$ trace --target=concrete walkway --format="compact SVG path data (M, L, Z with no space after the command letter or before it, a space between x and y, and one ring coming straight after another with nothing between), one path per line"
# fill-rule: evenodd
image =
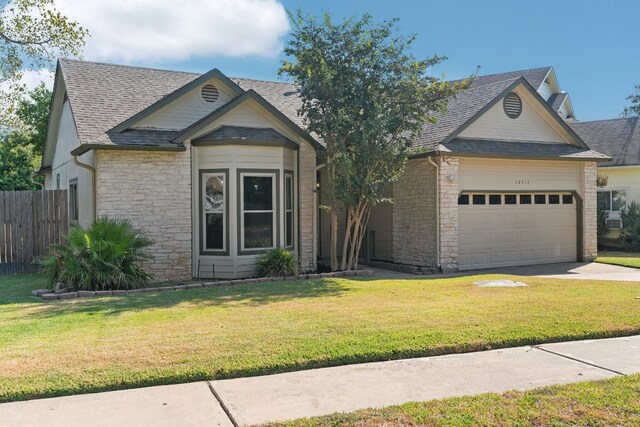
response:
M502 392L513 389L524 390L548 385L600 379L640 372L640 336L581 341L462 354L334 367L266 376L166 386L11 403L0 404L0 425L5 426L162 426L247 425L343 412L370 407L379 407L407 402L491 392Z

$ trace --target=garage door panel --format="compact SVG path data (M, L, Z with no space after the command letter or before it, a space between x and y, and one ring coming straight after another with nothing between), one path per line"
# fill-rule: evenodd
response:
M577 257L577 229L576 208L575 204L483 205L461 205L459 211L459 266L460 270L569 261L575 261Z

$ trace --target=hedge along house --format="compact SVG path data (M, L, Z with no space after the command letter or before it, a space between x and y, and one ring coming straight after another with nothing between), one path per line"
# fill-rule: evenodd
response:
M154 240L150 270L157 279L183 279L187 277L235 278L255 275L255 256L270 247L288 247L297 254L303 270L315 270L317 259L328 257L328 216L317 205L322 202L322 170L315 158L322 146L305 132L297 111L301 104L295 85L228 77L215 69L203 75L69 60L59 60L42 166L46 188L69 188L72 220L85 224L97 216L127 217ZM574 115L567 95L561 93L551 67L477 78L472 87L451 100L448 111L435 126L428 126L415 144L421 151L409 161L405 174L389 190L396 203L378 206L372 214L364 257L395 263L452 270L592 259L596 253L596 215L595 186L596 162L609 158L589 149L565 122Z

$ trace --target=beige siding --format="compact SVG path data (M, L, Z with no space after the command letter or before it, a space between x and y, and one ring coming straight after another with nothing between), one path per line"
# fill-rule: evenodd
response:
M459 185L460 191L485 190L533 191L538 190L572 190L581 188L580 174L582 163L573 161L551 161L517 160L480 159L470 158L460 158Z
M97 176L97 208L99 216L128 218L134 225L142 230L155 242L150 251L153 258L148 265L149 270L156 280L184 280L192 277L191 259L192 233L191 224L191 183L190 162L191 150L188 144L186 152L158 152L102 150L97 152L96 158Z
M59 173L60 179L60 189L68 189L69 181L73 179L78 179L78 194L79 220L80 224L86 225L92 221L94 217L93 206L93 183L92 173L86 169L78 166L74 163L70 152L79 146L79 141L68 100L63 106L57 135L55 152L52 163L52 171L47 176L45 180L45 189L57 189L57 176ZM90 152L78 157L80 162L94 166L94 153Z
M627 205L633 202L640 203L640 166L633 166L631 167L603 167L598 169L599 174L607 177L608 181L606 187L596 189L599 190L605 190L609 191L616 190L622 190L626 191L626 195ZM619 230L612 230L608 232L606 237L611 239L619 237ZM613 213L610 218L619 218L619 213Z
M533 96L521 87L517 87L515 91L521 98L523 102L522 114L517 118L512 120L505 114L502 101L498 102L459 134L459 138L469 138L499 140L504 140L565 143L570 140L565 130L561 129L559 124L554 122L548 112L542 109Z
M134 128L145 128L164 129L181 130L191 125L196 121L228 102L231 98L231 93L224 92L224 86L216 79L212 79L187 93L173 102L150 115L135 125ZM212 103L207 102L202 99L200 94L202 87L206 84L212 84L218 88L219 92L219 97L217 101Z

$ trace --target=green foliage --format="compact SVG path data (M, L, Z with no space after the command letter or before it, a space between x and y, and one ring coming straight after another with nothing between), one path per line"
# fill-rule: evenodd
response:
M52 92L42 83L20 100L16 115L17 121L15 129L11 130L0 136L0 191L29 190L38 188L32 181L31 177L39 168L47 127L49 105L51 101Z
M88 32L76 22L70 20L59 12L55 7L54 0L12 0L3 10L3 16L0 22L0 81L7 84L8 90L0 92L0 116L5 124L13 118L13 114L18 103L26 89L20 81L25 70L40 70L44 68L51 69L56 58L67 56L79 56Z
M608 232L607 224L608 212L605 207L603 199L598 198L597 205L597 241L599 246L603 245L602 244L602 240Z
M630 106L625 107L622 113L622 117L636 117L640 116L640 83L634 87L635 93L629 95L626 99L630 102Z
M29 144L29 134L19 131L13 131L0 137L0 191L31 190L37 187L31 180L32 175L39 165L39 157L35 152L33 145Z
M256 258L256 266L259 277L274 277L297 276L299 271L297 258L293 252L283 248L276 248L268 250Z
M52 283L59 281L78 290L107 290L139 288L144 286L151 277L141 266L141 262L149 258L144 251L153 243L140 232L134 229L128 220L104 218L100 218L87 227L76 226L71 229L65 243L53 246L50 255L40 261Z
M630 205L621 212L622 228L619 239L624 249L628 251L640 251L640 205L633 201Z
M308 131L321 137L327 146L324 154L330 181L322 193L332 211L344 211L352 217L353 228L347 227L345 242L349 242L351 258L357 251L367 220L370 206L391 201L383 195L384 189L400 177L413 143L426 123L435 123L437 114L445 111L449 97L467 85L466 81L451 85L427 73L446 58L437 55L424 59L416 59L411 52L416 35L400 35L396 19L376 23L368 13L359 18L349 18L340 23L334 23L327 12L321 19L298 12L290 15L294 27L291 40L284 51L291 61L284 61L279 73L291 77L300 89L302 106L299 112L304 118Z

